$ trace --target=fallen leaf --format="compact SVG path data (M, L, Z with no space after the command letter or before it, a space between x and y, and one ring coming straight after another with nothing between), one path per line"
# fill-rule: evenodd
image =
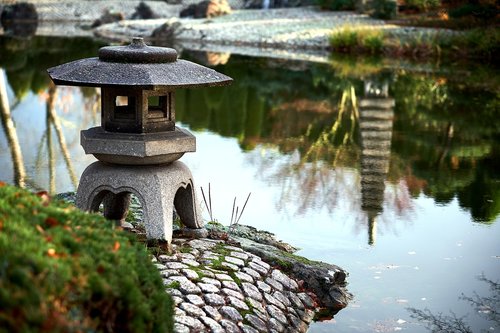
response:
M41 198L42 202L42 203L44 206L48 205L49 201L50 201L50 197L47 191L39 191L41 192L37 192L36 195Z
M45 224L49 226L49 227L53 227L59 225L59 223L55 218L51 217L47 217L45 220Z
M120 244L117 240L114 244L113 248L113 252L114 252L118 251L120 247Z

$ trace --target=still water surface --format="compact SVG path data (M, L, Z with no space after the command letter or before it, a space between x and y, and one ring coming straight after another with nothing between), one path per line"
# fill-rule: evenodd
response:
M494 292L485 278L497 282L500 278L500 95L498 70L457 67L432 70L409 64L392 65L382 61L349 61L333 60L328 65L190 52L182 56L212 67L236 79L232 87L178 91L176 102L178 124L192 131L197 136L197 153L187 153L182 159L191 169L198 186L206 188L211 184L214 216L220 223L229 224L233 197L241 207L248 193L252 195L240 222L273 232L277 237L301 248L299 255L339 265L349 272L348 289L355 297L348 307L329 320L312 324L309 332L425 332L422 320L411 316L411 309L429 310L433 315L454 313L475 330L499 331L500 322L491 319L492 310L498 311L498 287ZM100 124L98 90L86 88L51 87L44 69L70 60L95 55L100 44L86 39L45 39L17 40L2 38L0 42L0 63L7 82L8 97L18 143L9 141L13 132L6 129L4 116L0 130L0 180L57 193L74 190L80 174L95 158L85 155L79 144L79 131ZM382 100L396 103L374 120L361 105L367 96L364 88L370 84L387 88ZM463 296L496 297L493 308L477 307ZM13 158L15 145L21 150L21 158Z

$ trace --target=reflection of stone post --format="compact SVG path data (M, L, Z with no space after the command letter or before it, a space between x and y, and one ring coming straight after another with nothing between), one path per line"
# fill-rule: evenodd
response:
M10 109L7 96L6 85L4 77L4 70L0 68L0 114L2 126L6 135L11 152L14 170L14 182L17 186L24 187L26 175L21 149L14 123L12 120Z
M359 100L361 143L362 147L361 160L361 181L362 209L368 214L368 243L371 245L375 244L376 238L376 218L383 210L383 203L386 177L389 170L390 157L393 120L393 114L394 100L388 97L388 83L378 84L369 80L365 84L365 97Z

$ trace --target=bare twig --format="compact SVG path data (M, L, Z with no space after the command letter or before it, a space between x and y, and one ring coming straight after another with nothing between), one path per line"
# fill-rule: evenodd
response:
M206 199L204 192L203 187L200 187L201 189L202 194L204 201L206 207L208 211L210 216L210 220L213 221L211 207L211 205L209 206Z
M231 226L233 222L233 220L235 209L236 195L233 201L232 212L230 223Z
M242 215L247 204L251 194L251 193L250 191L249 195L248 195L243 207L237 220L236 219L236 223L237 225Z

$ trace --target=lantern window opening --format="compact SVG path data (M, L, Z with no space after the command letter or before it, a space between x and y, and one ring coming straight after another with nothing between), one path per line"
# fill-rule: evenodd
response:
M124 120L136 120L136 100L135 96L117 96L115 97L114 118L117 120L123 119Z
M163 90L150 90L144 91L144 97L147 102L147 117L148 121L163 121L174 122L175 118L173 105L174 99L173 101L174 95L172 91L168 91L161 89Z

